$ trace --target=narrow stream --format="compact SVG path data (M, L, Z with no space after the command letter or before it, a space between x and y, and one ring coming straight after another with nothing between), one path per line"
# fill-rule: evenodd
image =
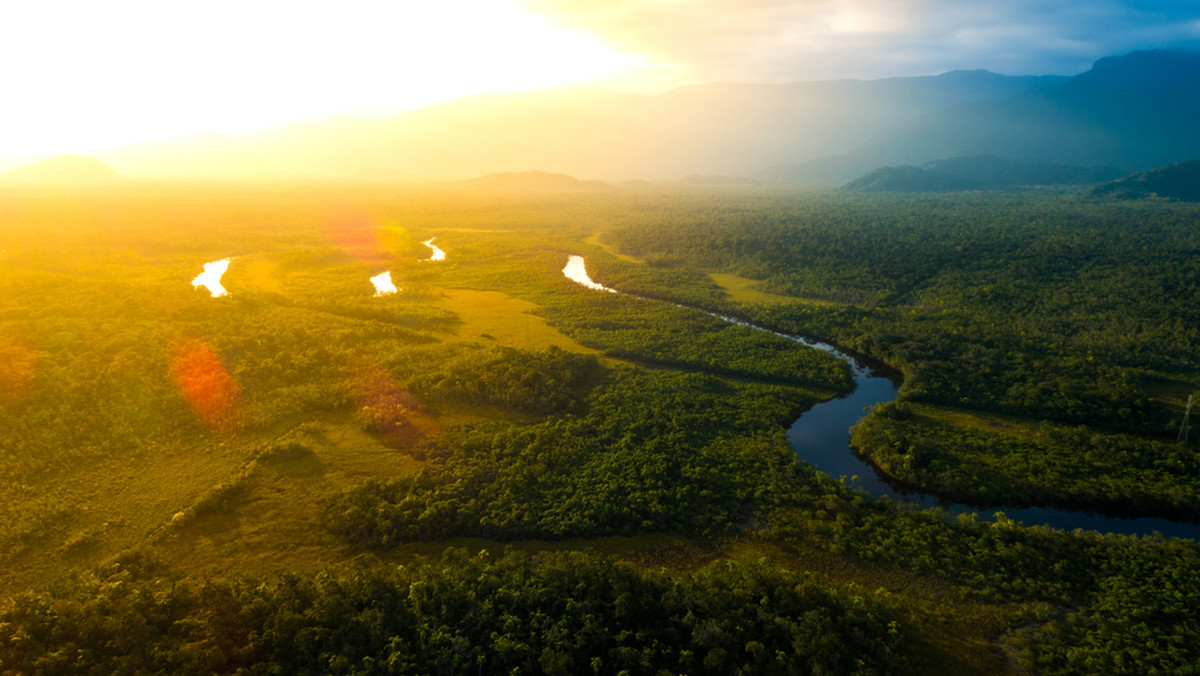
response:
M898 391L896 384L863 361L828 344L792 335L769 331L802 344L828 352L850 363L855 377L855 389L844 396L814 405L790 426L787 433L790 445L800 458L832 477L857 477L853 485L877 497L888 496L894 500L926 508L941 507L950 515L975 512L981 521L992 521L998 513L1029 526L1042 524L1054 528L1070 530L1078 528L1113 533L1147 535L1157 532L1166 536L1200 539L1200 525L1151 517L1127 518L1045 507L983 508L944 500L933 495L905 490L897 486L874 467L854 454L850 446L850 428L865 416L868 408L897 399ZM563 271L565 276L590 288L616 292L593 281L587 276L582 256L572 256ZM723 320L763 331L769 330L728 316L707 313Z
M445 260L446 256L445 252L433 244L435 237L430 238L422 243L431 250L431 257L423 260L428 262L441 261Z

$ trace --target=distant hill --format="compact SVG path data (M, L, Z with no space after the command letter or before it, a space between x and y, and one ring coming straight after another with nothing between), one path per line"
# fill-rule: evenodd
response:
M678 183L689 186L704 187L757 185L759 182L751 178L743 176L709 175L690 174L678 180Z
M112 167L94 158L82 156L64 154L28 164L0 174L0 180L7 182L22 183L70 184L102 184L117 180L121 177Z
M1079 166L1053 163L1021 162L984 154L966 157L960 157L937 160L921 166L926 169L952 175L971 182L981 187L992 188L1032 185L1085 185L1113 179L1121 175L1123 171L1110 166Z
M572 176L538 171L529 171L525 172L505 172L492 174L462 181L457 181L449 185L477 189L508 190L515 191L591 191L612 189L611 185L598 181L582 181Z
M1200 202L1200 160L1190 160L1138 173L1109 182L1095 188L1092 194L1122 199L1139 199L1155 196L1190 202Z
M1111 167L1083 167L1057 164L1018 162L989 155L941 159L918 167L907 165L877 169L843 186L846 190L865 191L889 191L912 192L947 191L975 189L996 189L1035 185L1081 185L1101 182L1121 175L1121 171Z
M935 171L913 166L905 165L892 167L881 167L843 186L847 190L863 192L880 192L887 191L910 192L938 192L964 190L975 187L972 183L963 179Z

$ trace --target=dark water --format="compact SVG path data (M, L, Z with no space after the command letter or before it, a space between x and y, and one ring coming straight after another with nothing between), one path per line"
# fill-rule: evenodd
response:
M941 507L949 514L976 512L980 521L992 521L998 511L1008 518L1028 525L1046 525L1054 528L1070 530L1078 528L1103 532L1146 535L1157 532L1167 536L1200 539L1200 525L1150 517L1124 518L1050 508L997 508L985 509L944 501L933 495L906 491L898 487L851 451L849 429L866 414L865 409L897 398L897 385L856 360L825 344L801 341L808 345L829 351L851 362L855 372L856 389L846 396L815 405L792 424L788 431L789 443L801 458L832 477L857 477L852 484L875 496L889 496L897 501L911 503L924 508Z

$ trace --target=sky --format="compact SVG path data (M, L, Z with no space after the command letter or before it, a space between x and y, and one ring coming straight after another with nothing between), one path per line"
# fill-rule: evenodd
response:
M208 133L247 134L299 121L350 115L377 118L464 95L554 87L579 87L655 94L681 85L716 81L771 82L934 74L950 70L983 68L1006 74L1077 74L1098 58L1138 49L1172 47L1200 49L1200 3L1190 0L1143 2L1112 0L599 0L202 0L0 0L0 157L42 157L64 152L83 153L139 142Z

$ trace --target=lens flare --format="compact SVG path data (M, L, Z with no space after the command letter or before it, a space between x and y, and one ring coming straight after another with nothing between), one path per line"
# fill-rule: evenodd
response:
M174 351L171 364L171 374L183 398L202 422L214 428L225 428L232 422L241 401L240 393L232 377L219 357L208 344L201 340L192 340L178 345Z
M326 233L338 248L342 249L355 258L362 260L377 259L387 254L383 236L383 226L375 219L363 213L350 211L330 218L325 227Z
M354 417L359 424L382 437L393 447L406 446L426 435L428 425L427 416L423 414L415 397L387 371L377 364L361 363L353 366L349 378L349 390L357 405Z
M34 379L37 365L37 354L29 340L19 335L8 335L0 334L0 405L15 408L23 404L26 400Z

